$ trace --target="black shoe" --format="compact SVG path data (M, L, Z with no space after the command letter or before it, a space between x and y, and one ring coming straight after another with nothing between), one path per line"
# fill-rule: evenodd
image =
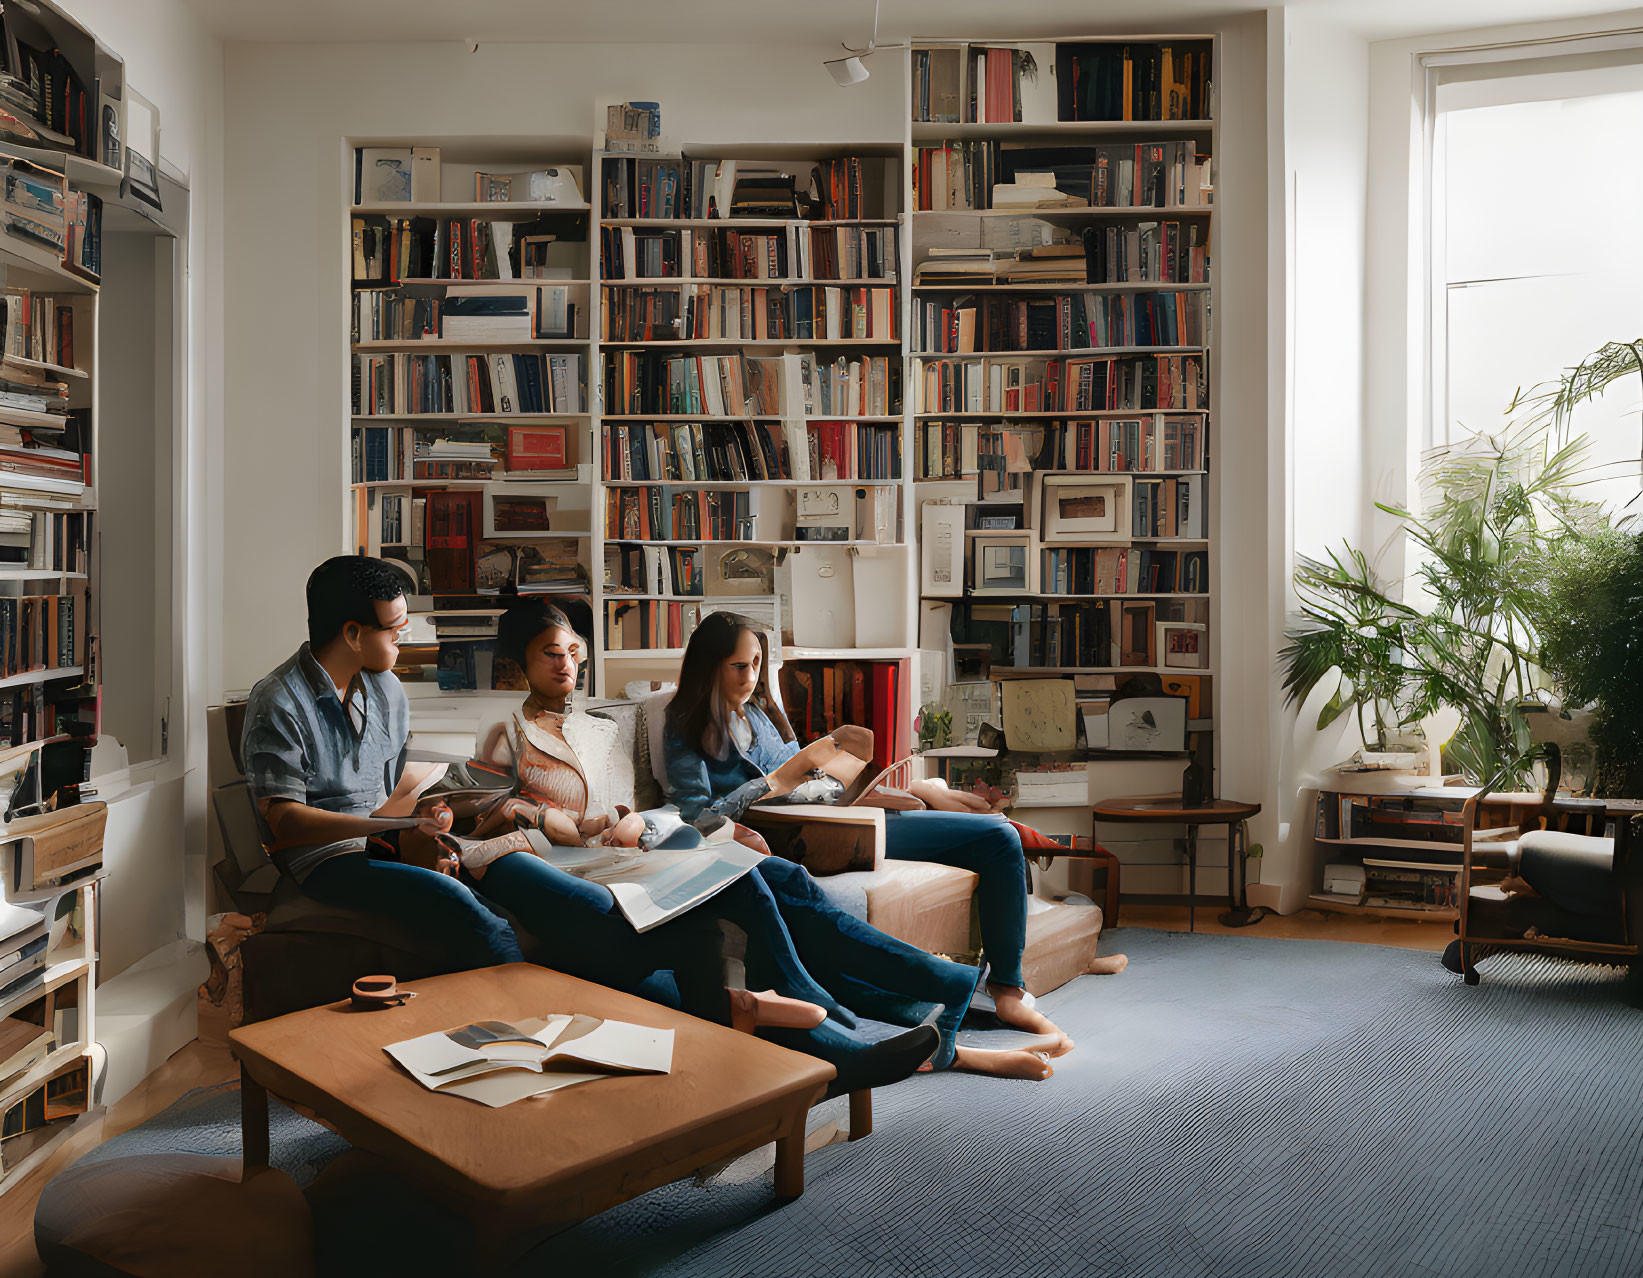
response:
M810 1030L760 1030L760 1037L833 1063L838 1073L837 1080L829 1090L835 1094L888 1085L908 1077L935 1054L940 1044L939 1033L932 1024L923 1024L887 1038L871 1041L829 1020Z

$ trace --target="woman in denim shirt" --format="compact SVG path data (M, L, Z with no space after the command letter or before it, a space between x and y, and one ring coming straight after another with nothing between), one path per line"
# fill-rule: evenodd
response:
M681 666L678 690L667 709L666 759L670 796L688 821L710 811L734 819L764 797L786 793L796 782L791 764L801 752L788 721L768 691L763 633L749 619L728 612L705 616L689 640ZM1055 1037L1054 1056L1070 1051L1073 1040L1035 1009L1023 985L1021 960L1025 942L1027 885L1021 839L1012 825L1000 816L969 811L888 811L886 819L886 854L891 858L937 862L977 873L982 946L990 967L987 988L1001 1020L1018 1028ZM915 786L918 803L942 800L932 787Z

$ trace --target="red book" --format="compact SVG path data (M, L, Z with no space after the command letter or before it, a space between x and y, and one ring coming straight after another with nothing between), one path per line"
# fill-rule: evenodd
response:
M899 697L899 664L890 662L873 663L873 683L871 701L871 728L874 734L874 752L873 769L881 771L902 758L905 753L900 728Z
M568 452L568 428L561 425L509 426L505 461L509 471L565 470L570 464Z

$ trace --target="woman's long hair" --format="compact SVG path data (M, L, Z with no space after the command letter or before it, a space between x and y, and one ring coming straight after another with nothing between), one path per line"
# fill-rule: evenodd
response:
M677 690L666 710L666 729L686 745L722 760L729 754L731 711L721 691L721 667L734 653L743 632L755 634L762 655L758 679L750 699L771 721L785 741L796 740L792 727L768 690L769 658L766 634L750 617L720 611L702 618L687 644L681 664Z

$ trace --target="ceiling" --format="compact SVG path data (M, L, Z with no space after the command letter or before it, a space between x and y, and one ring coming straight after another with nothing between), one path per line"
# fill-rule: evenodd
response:
M792 43L823 46L839 42L864 45L872 25L873 0L558 0L325 0L186 0L223 41L296 42L380 42L461 40L596 43ZM1300 9L1378 39L1497 24L1565 18L1612 11L1602 0L1296 0L1268 6L1241 0L883 0L880 40L888 43L914 35L1020 39L1103 29L1181 31L1189 24L1270 7Z

